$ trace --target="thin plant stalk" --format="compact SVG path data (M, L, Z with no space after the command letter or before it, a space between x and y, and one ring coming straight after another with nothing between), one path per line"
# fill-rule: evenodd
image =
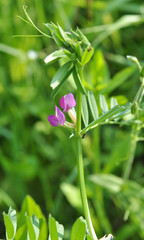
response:
M139 125L140 124L139 121L138 121L132 126L131 141L130 152L129 156L125 169L124 174L123 176L126 181L129 178L131 171L135 155L136 148L138 136L140 128ZM136 113L135 112L136 120L140 120L139 119L139 106L142 100L144 93L144 77L142 80L142 83L133 101L133 104L137 103L136 104L138 109Z
M124 174L123 178L124 176L124 180L128 180L130 175L134 159L135 155L136 147L137 143L138 129L138 124L135 124L132 129L131 138L130 152L128 160L125 168Z
M82 144L81 135L79 134L81 130L81 110L82 96L79 90L77 90L77 107L76 111L77 117L76 137L76 142L77 158L77 162L78 174L79 178L80 190L82 202L83 209L85 217L88 227L90 234L94 240L98 240L98 239L95 232L93 227L88 204L86 192L84 176L83 158L82 155Z

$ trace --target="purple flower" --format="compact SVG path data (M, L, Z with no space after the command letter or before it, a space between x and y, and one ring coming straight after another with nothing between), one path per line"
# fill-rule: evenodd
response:
M70 93L64 96L60 99L60 107L64 109L63 112L67 112L74 107L75 107L76 103L76 102L72 93Z
M55 115L50 115L48 116L48 120L51 125L55 127L59 125L63 126L65 122L65 116L61 110L56 106L55 107Z

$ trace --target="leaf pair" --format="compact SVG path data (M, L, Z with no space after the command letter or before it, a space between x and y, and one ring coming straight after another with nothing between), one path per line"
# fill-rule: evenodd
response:
M117 101L116 99L112 97L110 100L110 110L109 108L105 98L103 95L100 95L100 106L102 114L99 117L99 113L97 105L95 99L94 94L93 96L92 92L88 92L88 101L92 115L94 119L94 121L89 124L89 114L87 100L86 96L83 96L82 99L82 118L86 128L82 129L81 134L82 134L97 126L101 124L111 123L111 121L120 120L124 115L128 114L132 105L133 104L129 103L123 106L118 105Z
M54 76L50 84L50 85L52 88L53 89L52 96L55 98L60 89L71 74L72 72L74 80L77 87L82 94L86 94L86 91L84 87L81 79L79 74L78 73L77 68L74 66L73 65L72 61L68 61L61 67L59 69ZM57 54L56 55L52 55L50 58L53 60L59 57L61 55ZM62 54L62 53L63 52L59 53ZM49 61L49 59L46 60Z
M47 228L46 224L45 219L39 207L30 196L27 196L24 201L22 207L22 208L17 218L17 214L16 211L10 207L8 213L9 214L3 213L5 226L6 230L6 239L9 240L26 240L24 239L31 240L39 240L41 239L46 240L47 238Z
M89 122L89 110L87 102L88 99L89 106L94 120L95 120L99 117L99 113L96 101L95 102L95 98L92 92L88 91L87 97L83 95L82 98L82 118L85 126L88 126Z
M45 225L45 220L39 206L38 206L30 196L27 196L24 201L22 207L21 211L17 219L17 214L15 210L10 207L8 213L9 214L3 213L5 226L6 230L6 239L9 240L39 240L41 239L46 240L47 238L47 229ZM71 235L71 240L84 240L87 236L87 240L92 240L92 239L88 233L87 235L87 228L86 221L82 218L84 217L79 217L75 222L72 228ZM64 235L64 229L63 225L59 224L50 214L49 216L49 225L48 223L49 231L49 235L48 240L62 240Z
M15 210L10 207L8 213L9 214L3 213L4 219L6 230L6 239L11 240L13 240L15 237L17 229L17 215ZM27 228L27 239L30 240L38 240L40 230L39 227L39 220L33 213L32 217L30 217L27 215L25 216L26 220Z
M64 235L64 229L63 225L59 224L50 214L49 216L49 240L62 240ZM71 236L71 240L83 240L85 239L86 231L86 221L82 218L84 217L79 217L75 222L72 228Z

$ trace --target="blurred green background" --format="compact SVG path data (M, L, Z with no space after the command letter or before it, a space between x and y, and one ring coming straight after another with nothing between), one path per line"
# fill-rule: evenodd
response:
M1 0L0 5L0 239L5 236L2 212L7 211L9 206L20 209L23 199L27 194L31 195L40 206L47 219L49 212L66 227L65 239L68 239L70 229L76 218L82 214L80 200L78 196L75 147L74 139L69 139L70 132L62 128L54 128L47 122L47 116L54 113L55 104L59 105L59 98L69 92L75 93L75 87L73 83L66 83L54 101L51 97L51 90L49 84L57 70L60 62L49 66L44 65L44 58L57 48L53 41L43 36L39 37L12 37L16 35L38 35L39 33L30 25L21 20L18 16L25 18L23 10L23 4L29 5L27 10L36 25L43 31L48 33L48 29L42 24L49 22L59 23L66 31L79 27L91 42L95 50L95 54L85 70L85 87L95 94L96 100L100 93L108 97L115 96L121 105L133 100L139 85L139 77L138 70L126 59L126 55L135 55L142 63L144 59L144 0L105 0L101 1L91 0L35 0L31 1ZM96 129L87 134L83 141L85 172L87 189L93 220L98 236L111 232L119 239L144 239L144 166L143 162L144 154L143 142L138 142L135 159L130 176L131 181L122 190L113 188L109 182L107 187L100 179L96 184L91 182L89 176L97 173L113 174L121 178L123 177L126 163L129 157L131 138L130 139L131 127L104 126Z

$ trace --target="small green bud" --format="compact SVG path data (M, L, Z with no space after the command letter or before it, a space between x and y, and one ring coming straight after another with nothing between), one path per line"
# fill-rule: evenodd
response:
M89 46L85 49L85 50L82 57L81 64L84 65L89 62L89 61L93 55L94 54L94 50L93 47Z
M128 54L127 59L134 63L136 63L138 67L140 72L141 72L141 66L138 60L135 56L129 56Z

